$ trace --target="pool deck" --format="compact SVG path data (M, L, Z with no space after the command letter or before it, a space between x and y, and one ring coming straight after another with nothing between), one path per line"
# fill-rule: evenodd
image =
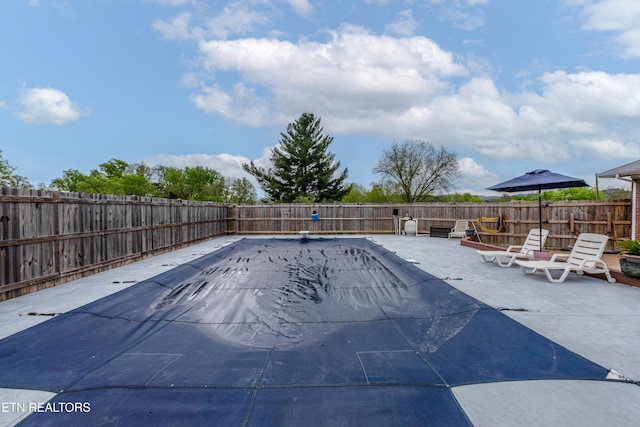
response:
M445 281L456 288L493 307L502 309L504 314L546 337L631 381L600 381L550 380L497 382L453 387L453 393L470 420L475 426L637 426L640 415L640 288L621 283L617 256L605 256L606 261L619 279L617 283L612 284L598 278L571 274L564 283L549 283L543 274L524 275L517 266L501 268L494 264L484 263L476 253L476 249L457 239L387 235L370 235L365 237L381 245ZM117 268L28 295L0 303L0 339L50 319L54 314L65 312L128 287L236 241L241 236L226 236ZM0 389L0 426L16 425L24 415L9 408L8 403L45 401L54 395L43 391Z

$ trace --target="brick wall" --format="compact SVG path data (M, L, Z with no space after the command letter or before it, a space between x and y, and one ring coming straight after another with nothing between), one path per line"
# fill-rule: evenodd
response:
M634 202L632 208L634 212L633 212L635 222L635 226L634 235L631 237L637 241L640 237L640 211L639 206L640 208L640 179L634 179L632 182L632 191L634 191Z

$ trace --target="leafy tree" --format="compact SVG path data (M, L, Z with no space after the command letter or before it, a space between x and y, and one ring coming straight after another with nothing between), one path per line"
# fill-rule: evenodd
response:
M396 194L393 193L393 189L388 185L383 183L373 183L370 189L367 189L363 186L359 184L351 184L351 189L349 193L343 197L342 202L349 203L402 203L402 198Z
M393 195L388 194L387 189L381 184L374 184L371 189L371 190L366 193L364 201L366 203L378 203L393 202Z
M254 186L248 179L244 177L240 179L225 179L225 193L224 201L228 203L248 204L256 202L257 194Z
M113 178L121 178L125 173L129 167L129 164L121 160L117 159L112 159L107 162L103 163L99 165L99 169L102 175L108 179Z
M344 203L360 203L364 202L365 198L366 191L365 187L360 184L351 183L349 192L340 200Z
M252 162L243 165L244 170L254 176L264 191L271 200L279 202L291 202L308 200L318 202L340 201L350 190L344 183L349 171L345 168L340 174L336 176L341 163L335 161L335 155L327 151L334 138L323 134L323 129L320 124L320 119L309 113L303 113L297 120L287 126L287 133L282 133L279 145L272 150L271 161L272 167L268 169L257 166Z
M437 149L430 143L418 140L408 140L402 143L394 142L391 148L383 152L383 156L376 164L372 172L383 175L383 183L393 185L395 192L401 196L403 201L408 203L425 202L433 199L436 194L448 190L460 174L455 153L449 151L444 147Z
M478 203L482 203L483 201L480 197L471 194L467 192L466 192L462 194L458 193L453 194L446 197L446 201L451 202Z
M78 192L98 194L129 195L136 195L140 196L155 195L156 187L150 182L151 170L145 164L136 164L130 165L122 160L112 159L110 161L100 164L98 169L91 170L89 174L84 174L74 169L65 170L62 177L53 179L51 183L51 188L63 191Z
M154 169L143 163L136 163L128 166L125 172L122 176L121 181L124 194L130 195L134 194L144 196L158 196L157 186L153 181L154 173Z
M158 185L161 197L188 200L195 200L214 201L219 202L223 201L224 185L224 179L221 174L213 169L200 166L192 167L187 167L183 169L173 167L159 166L157 172L159 180Z
M382 203L386 202L395 203L401 203L405 200L401 196L394 191L394 186L389 183L382 182L373 184L372 189L365 195L366 202L371 203Z
M27 178L16 174L13 172L18 168L11 165L7 160L3 158L2 154L2 150L0 150L0 187L18 188L23 186L32 187Z
M62 191L77 192L81 192L80 187L86 179L86 175L82 174L80 171L73 169L68 169L63 171L62 177L56 178L51 181L50 187Z
M160 197L177 199L175 198L182 198L181 196L186 193L182 190L183 185L183 171L179 168L164 166L158 166L156 169L157 181L158 189Z
M155 195L156 188L144 175L134 174L125 174L119 180L119 185L117 187L122 195L128 195L151 196Z
M173 167L161 166L152 169L143 163L130 165L122 160L112 159L107 162L100 164L98 169L91 170L89 174L84 174L74 169L65 170L62 177L54 179L51 183L51 187L63 191L80 192L101 194L154 196L179 199L221 202L228 200L238 203L254 203L257 196L255 189L248 179L237 180L229 183L230 187L227 191L224 177L218 172L210 168L199 166L181 169Z
M582 200L596 200L596 193L595 188L589 187L576 187L574 188L568 188L543 191L540 195L540 199L547 201ZM501 199L509 201L509 200L522 201L538 201L538 191L533 191L526 194L504 194ZM602 199L602 191L600 195Z
M630 189L622 188L609 188L611 189L599 190L599 198L603 200L620 200L631 199L631 193Z
M201 166L189 167L184 168L185 188L187 190L186 199L195 200L202 200L219 202L223 201L224 185L224 178L220 173L213 169Z
M596 193L595 188L587 187L578 187L576 188L569 188L561 189L550 191L546 191L541 194L541 198L544 200L554 201L573 200L596 200Z

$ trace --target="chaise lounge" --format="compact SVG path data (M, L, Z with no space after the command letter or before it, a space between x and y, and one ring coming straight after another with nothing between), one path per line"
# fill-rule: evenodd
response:
M554 254L549 261L516 261L524 274L533 274L539 271L543 271L549 281L556 283L564 282L570 272L575 272L580 275L585 273L594 274L605 274L610 283L617 281L612 277L606 264L601 258L609 236L591 233L580 234L569 255L561 254ZM552 276L552 271L560 271L560 276L556 277Z
M484 262L497 262L498 265L502 267L511 267L516 260L534 260L534 252L544 246L549 233L549 231L545 229L540 229L536 228L530 230L523 245L511 245L504 251L492 251L478 250L477 253L481 255Z

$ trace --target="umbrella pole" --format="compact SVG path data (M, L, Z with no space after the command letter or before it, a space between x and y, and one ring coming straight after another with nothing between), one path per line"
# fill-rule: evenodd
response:
M540 251L542 251L542 241L541 237L542 223L542 213L541 194L541 190L539 187L539 237L540 237L539 241L540 247Z

